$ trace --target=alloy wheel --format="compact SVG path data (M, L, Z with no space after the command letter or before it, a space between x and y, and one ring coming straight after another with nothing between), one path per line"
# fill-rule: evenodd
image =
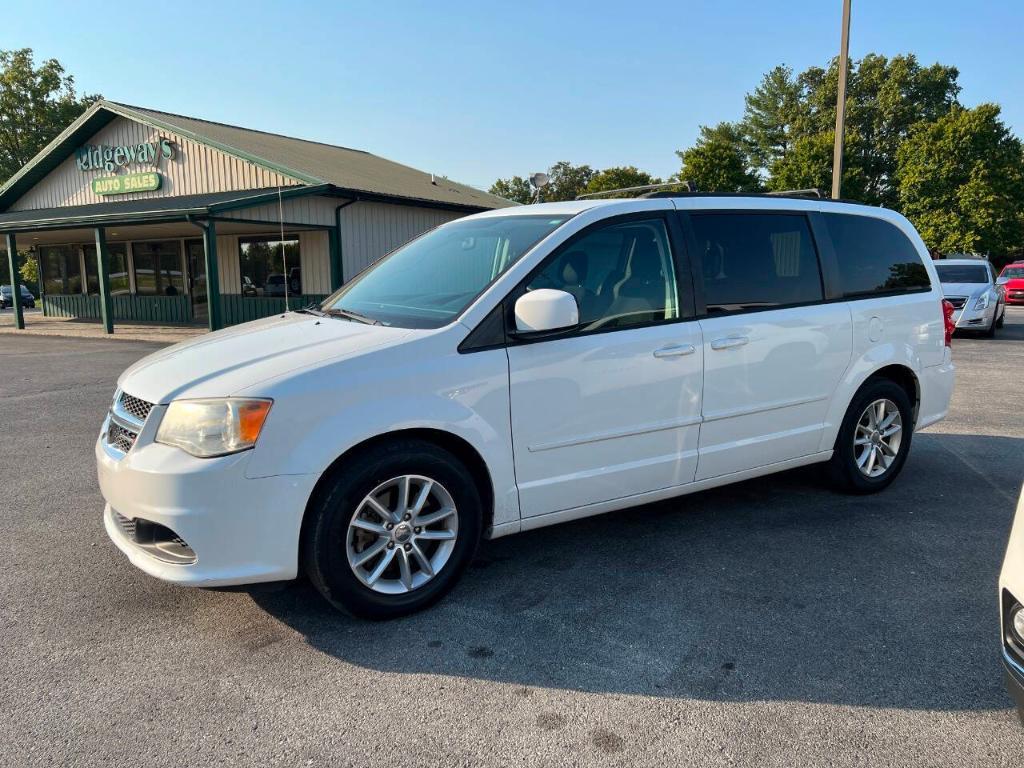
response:
M854 435L854 455L858 468L863 475L872 478L880 477L887 471L898 455L902 439L902 419L899 409L893 401L883 398L874 401L867 406L858 420Z
M394 595L407 593L420 588L439 574L451 557L458 534L458 514L452 496L440 482L421 475L403 475L382 483L364 497L352 516L346 535L347 558L352 571L363 585L379 593Z

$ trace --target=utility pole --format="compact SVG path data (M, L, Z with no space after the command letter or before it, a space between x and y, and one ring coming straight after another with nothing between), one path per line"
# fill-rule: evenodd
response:
M841 195L841 183L843 168L843 155L845 124L846 91L848 66L849 35L851 8L851 0L843 0L843 11L840 54L839 61L839 73L836 122L833 163L832 199L839 199Z

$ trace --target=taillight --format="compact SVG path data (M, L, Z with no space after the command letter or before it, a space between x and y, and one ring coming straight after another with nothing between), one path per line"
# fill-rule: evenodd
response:
M951 347L952 336L956 326L953 317L955 309L952 303L944 299L942 301L942 309L944 321L945 337L944 346Z

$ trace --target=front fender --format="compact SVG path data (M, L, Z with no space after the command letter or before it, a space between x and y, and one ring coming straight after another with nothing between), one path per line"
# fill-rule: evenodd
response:
M489 468L495 496L494 524L519 520L518 499L512 466L507 357L503 348L466 354L439 351L437 342L404 345L399 351L387 350L331 364L275 384L262 393L275 401L246 472L250 478L284 474L322 474L341 454L369 439L406 429L433 429L456 435L475 449Z

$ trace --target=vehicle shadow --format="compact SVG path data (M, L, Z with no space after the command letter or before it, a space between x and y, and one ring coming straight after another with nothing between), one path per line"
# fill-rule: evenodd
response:
M879 707L955 710L1003 709L1009 705L1000 679L996 584L1024 464L1024 438L924 433L915 436L915 447L904 473L886 493L867 497L838 495L823 487L815 467L485 543L459 586L440 605L414 616L386 623L359 622L334 613L307 582L249 591L260 607L303 634L311 646L346 662L385 672L453 675L532 687L731 701L786 700Z

